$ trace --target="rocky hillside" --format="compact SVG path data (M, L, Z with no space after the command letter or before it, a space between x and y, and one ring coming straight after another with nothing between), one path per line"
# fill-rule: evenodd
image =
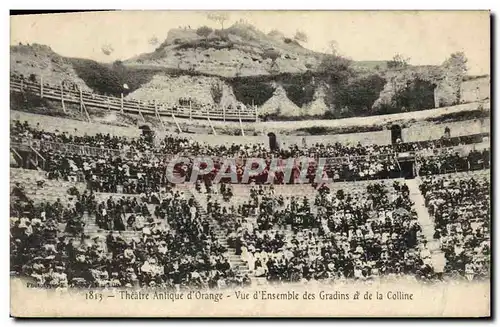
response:
M173 105L189 99L195 106L256 106L264 118L287 120L317 118L332 119L414 111L475 101L489 98L489 77L464 81L466 72L463 54L453 54L439 66L414 66L388 67L388 62L355 62L342 57L313 52L305 48L298 42L275 30L267 35L249 24L238 23L224 30L212 30L176 29L169 31L167 39L152 53L141 54L128 60L105 64L86 59L61 57L46 46L34 44L11 47L11 72L28 76L32 75L43 76L46 83L57 84L64 80L70 80L84 88L97 93L130 98ZM128 85L128 89L123 88L124 83Z
M84 90L91 90L75 71L70 61L54 52L51 48L45 45L34 44L30 45L20 45L10 47L10 72L22 75L28 78L33 74L38 77L43 76L44 83L57 85L65 81L70 81L80 86Z
M313 70L317 67L324 54L316 53L301 46L298 42L275 31L269 35L262 32L251 25L238 23L224 30L215 30L205 37L198 35L196 29L174 29L169 31L167 38L154 52L140 55L124 62L126 65L160 67L186 70L227 77L278 74L284 72L297 73Z
M152 98L160 103L166 104L171 106L179 104L179 99L189 99L194 106L219 105L226 107L235 106L242 103L236 99L232 89L226 82L216 77L183 75L177 77L166 74L156 74L151 80L140 88L127 95L127 98L138 99L149 102Z

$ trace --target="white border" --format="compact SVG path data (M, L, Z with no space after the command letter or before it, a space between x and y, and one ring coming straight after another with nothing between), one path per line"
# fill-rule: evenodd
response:
M187 0L165 3L149 0L133 1L107 1L97 0L75 1L62 1L46 0L42 2L34 0L28 1L22 1L4 0L0 6L3 14L0 19L2 28L0 45L5 48L3 60L1 61L2 83L0 89L3 108L0 112L0 145L2 152L5 156L0 162L0 169L3 179L0 188L2 201L0 202L5 226L0 234L0 244L2 244L1 259L3 270L2 274L5 278L1 293L1 312L2 326L13 324L14 320L9 318L9 296L7 267L9 260L8 220L9 168L9 154L8 149L9 143L9 120L8 83L9 57L8 53L9 25L8 9L27 9L40 8L43 3L43 9L79 9L83 7L95 9L106 9L119 8L131 10L150 9L233 9L246 10L265 9L269 10L278 9L331 9L343 10L352 9L404 9L408 10L423 9L457 9L464 10L491 9L493 13L499 13L500 1L496 0L452 1L423 0L415 1L387 1L351 0L339 3L332 3L332 1L310 0L306 1L290 0L284 1L254 0L246 2L215 0L210 1L196 0ZM357 325L367 322L353 321L329 321L337 325ZM277 321L255 321L260 325L274 325L280 323ZM496 239L500 234L499 230L500 222L496 221L494 234ZM494 248L495 259L494 266L498 261L498 246ZM498 281L498 273L500 269L495 267L495 280ZM496 193L494 203L499 203L500 195ZM499 36L495 33L493 42L498 43ZM496 301L497 307L491 310L498 314L498 301ZM495 118L495 124L499 124L498 112ZM67 325L71 321L65 321L58 324ZM200 322L188 321L183 323L195 324ZM421 321L420 324L426 323L435 323L430 321ZM456 321L448 321L444 324L452 324ZM159 323L174 323L171 321L163 321ZM496 85L493 95L498 89L498 85ZM497 141L495 151L500 146ZM499 72L496 68L493 77ZM498 59L497 52L493 60ZM494 185L498 185L496 177ZM227 323L237 323L232 320ZM123 323L114 321L114 324ZM41 324L38 320L35 324ZM403 322L397 320L398 324Z

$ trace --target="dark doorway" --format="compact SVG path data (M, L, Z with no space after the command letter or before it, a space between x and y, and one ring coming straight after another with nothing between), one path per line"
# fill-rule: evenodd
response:
M392 144L396 144L399 139L401 143L403 141L402 138L402 131L400 125L392 125L391 128L391 136Z
M404 161L399 161L399 163L401 170L401 178L409 179L413 179L415 176L414 165L414 161L406 160Z
M269 139L269 147L271 151L275 151L279 150L279 146L276 139L276 135L275 134L271 132L272 133L268 133L267 135Z
M142 125L138 128L142 130L142 135L146 141L152 143L154 138L154 132L149 125Z

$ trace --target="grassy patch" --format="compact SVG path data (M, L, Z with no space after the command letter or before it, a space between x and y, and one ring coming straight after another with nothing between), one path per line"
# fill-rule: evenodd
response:
M451 113L444 114L436 117L430 117L424 120L431 122L438 123L462 121L479 119L490 118L490 111L482 110L478 109L476 110L469 110Z
M206 40L195 40L181 44L176 47L176 49L183 50L197 49L200 50L213 49L217 50L228 49L232 49L235 45L231 42L218 41Z
M360 126L338 127L323 127L317 126L302 128L297 129L298 132L305 132L311 135L316 135L339 134L343 134L360 133L367 132L382 131L384 126L376 125L372 125L370 126Z

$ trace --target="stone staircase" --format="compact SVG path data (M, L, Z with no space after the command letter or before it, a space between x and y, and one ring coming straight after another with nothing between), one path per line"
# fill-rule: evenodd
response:
M11 168L10 174L11 178L11 189L16 182L24 187L26 195L36 203L43 201L55 202L58 198L65 205L74 202L75 197L68 194L67 190L72 187L76 187L81 194L86 188L85 183L56 180L50 180L46 178L45 173L37 170L33 170L16 168ZM91 238L98 236L104 239L110 231L101 229L97 226L95 216L85 212L83 215L83 220L85 224L83 232ZM95 192L96 201L105 201L111 196L116 199L122 197L138 197L138 195L132 194L110 193L105 193ZM130 241L134 238L141 238L142 231L122 231L119 232L126 241ZM154 214L155 204L147 204L149 210L152 215ZM65 223L59 224L59 231L64 232L66 225ZM44 181L43 186L39 187L37 181ZM168 224L165 220L164 224L168 227ZM130 213L126 215L127 219Z
M105 237L110 231L101 229L96 224L94 215L90 216L88 213L84 213L83 219L85 223L84 233L92 238L97 236L101 237ZM110 197L117 199L121 197L140 197L136 194L106 193L97 192L95 194L97 202L106 201ZM140 239L142 236L142 231L137 231L127 230L117 232L122 236L124 240L128 242L135 238L136 239ZM147 203L148 209L150 213L154 218L155 204L151 204ZM168 221L167 223L166 219L159 221L164 227L169 228ZM125 219L124 223L126 226L126 221L132 213L125 214Z
M434 239L435 227L434 222L429 213L425 205L425 200L419 188L421 181L419 177L415 177L417 178L406 180L406 184L409 189L411 202L414 202L413 207L417 213L419 223L422 228L422 233L427 243L427 247L431 254L431 262L436 271L442 271L445 265L446 261L444 254L441 249L439 240Z
M50 180L46 178L45 173L41 171L17 168L11 168L10 172L11 184L11 189L17 183L24 187L26 195L36 203L44 201L55 202L58 198L64 204L70 203L74 201L74 196L69 195L67 192L71 187L76 187L81 194L86 188L85 183L64 181L60 180ZM43 181L43 186L38 185L38 181Z
M89 215L88 213L84 213L83 217L83 221L85 222L84 230L84 234L88 236L92 239L98 237L104 240L110 231L104 230L99 228L96 223L94 215ZM140 239L142 235L142 231L119 231L119 233L123 238L126 242L130 242L133 238Z
M194 186L190 186L185 184L178 184L177 187L183 190L186 195L194 199L197 210L197 212L201 215L202 219L207 219L210 227L214 232L220 244L228 250L227 254L230 264L233 269L238 271L243 274L251 274L247 263L242 260L240 255L237 255L235 249L229 247L227 241L227 234L218 223L218 222L208 216L206 208L207 209L206 192L203 186L202 189L203 194L195 190Z

